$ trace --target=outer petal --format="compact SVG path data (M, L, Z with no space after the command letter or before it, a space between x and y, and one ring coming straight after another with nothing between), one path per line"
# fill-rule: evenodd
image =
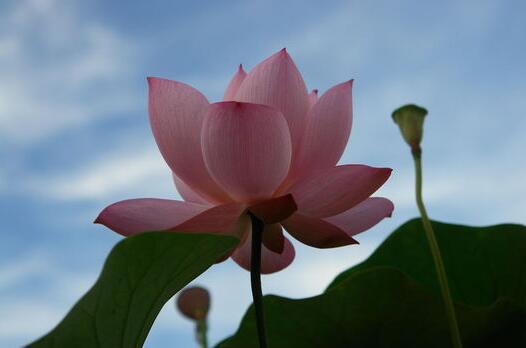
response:
M236 93L238 90L241 84L247 75L243 68L241 64L240 64L238 69L230 81L225 91L225 93L223 99L225 101L233 101Z
M309 108L312 108L314 106L318 99L318 89L313 89L310 93L308 97L309 99Z
M315 217L324 217L336 215L349 209L363 201L376 191L387 180L390 175L392 170L389 168L376 168L364 165L344 165L331 168L314 174L301 180L291 187L289 191L292 193L298 207L298 213L306 216Z
M245 209L244 205L239 203L228 203L210 208L178 224L173 226L174 230L189 232L217 232L225 234L231 234L240 235L244 231L241 226L238 224L242 214Z
M149 110L151 127L158 146L165 160L176 175L195 191L210 200L218 202L228 201L228 195L224 193L208 174L202 156L200 136L202 125L208 104L207 100L200 92L185 84L169 80L157 78L148 78L149 86Z
M249 72L236 94L235 100L243 102L248 102L262 104L271 106L281 111L286 119L289 126L294 152L299 144L300 140L305 128L305 121L309 106L308 95L305 84L301 75L289 54L283 49L260 63Z
M350 236L343 230L337 226L330 223L321 218L309 217L296 213L282 223L283 225L288 232L297 240L307 245L318 248L333 248L351 244L355 244L359 243Z
M201 205L172 200L158 199L147 199L134 199L121 201L113 204L107 207L100 213L95 222L102 224L122 235L126 236L149 231L160 231L167 230L209 209L209 207Z
M326 218L324 220L344 230L348 235L353 236L369 229L385 218L391 216L394 209L393 203L388 199L381 197L371 197L362 202L351 209L337 215Z
M217 183L237 201L249 203L270 198L273 192L286 176L289 169L291 157L291 143L286 122L280 112L268 106L236 102L222 102L211 105L203 126L202 135L202 145L206 166L211 175Z
M271 251L275 253L281 254L284 249L285 239L282 228L280 224L273 224L269 225L266 225L262 237L262 242L265 247Z
M239 235L244 231L239 224L240 217L244 210L244 206L237 203L229 203L213 207L185 202L161 199L132 199L115 203L107 207L100 213L95 222L102 224L120 234L126 236L149 231L178 231L211 233L215 232L225 234Z
M323 94L309 112L307 128L302 139L301 146L293 162L290 176L299 177L307 175L316 171L332 167L336 165L344 151L349 138L352 125L352 80L333 87Z
M277 272L285 268L292 263L295 256L295 251L293 245L288 239L284 237L283 249L282 253L277 253L270 250L264 245L262 245L261 264L261 274L267 274ZM248 233L247 237L232 255L232 259L243 268L250 271L251 249L251 233Z
M295 214L288 219L283 224L288 232L298 240L310 246L321 248L329 248L358 243L351 237L372 227L386 217L390 217L394 208L392 202L385 198L377 197L367 199L351 209L337 215L326 218L313 218Z
M173 173L172 174L173 180L175 185L178 192L185 201L200 204L206 205L210 205L211 203L201 196L179 178Z
M253 214L260 219L266 224L272 224L280 222L284 220L293 214L297 210L297 206L292 195L288 193L287 195L276 197L253 205L248 207L248 210Z

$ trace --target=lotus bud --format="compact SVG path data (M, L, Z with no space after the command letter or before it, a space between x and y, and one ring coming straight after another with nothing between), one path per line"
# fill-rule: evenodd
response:
M427 114L427 110L419 106L412 104L408 104L396 109L392 114L393 120L399 127L402 135L406 143L410 145L413 154L418 155L421 153L420 145L423 135L423 127L424 119Z
M210 297L209 292L205 289L201 287L190 287L183 290L178 297L177 302L177 307L182 314L188 318L197 321L201 321L205 319L209 310L210 304Z

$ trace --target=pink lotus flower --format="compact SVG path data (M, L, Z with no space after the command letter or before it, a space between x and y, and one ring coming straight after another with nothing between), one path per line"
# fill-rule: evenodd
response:
M292 244L283 234L282 226L298 241L317 248L331 248L357 243L353 236L370 228L392 213L393 205L387 198L369 197L390 177L391 169L357 165L337 165L349 138L352 122L352 80L334 86L318 98L317 91L308 94L303 78L288 53L284 49L260 63L247 74L240 66L226 89L223 102L210 104L199 91L183 83L159 78L148 78L150 123L158 146L173 175L175 186L185 201L146 198L121 201L105 208L96 221L125 236L148 231L174 231L236 234L242 241L230 256L243 268L250 270L250 247L251 237L249 211L264 221L261 273L271 273L284 269L294 260L295 252Z

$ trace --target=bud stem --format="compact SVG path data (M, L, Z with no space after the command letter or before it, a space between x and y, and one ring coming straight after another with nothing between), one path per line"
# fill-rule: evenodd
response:
M261 255L262 235L264 227L264 222L252 214L248 213L251 219L252 227L251 263L251 284L253 300L255 311L259 344L260 348L267 348L267 343L264 319L263 305L262 300L261 277Z
M208 348L207 331L207 326L206 319L202 319L197 322L196 329L196 338L201 348Z
M450 292L445 269L438 244L437 243L434 232L426 211L422 197L422 176L421 153L420 147L416 150L418 151L412 150L415 166L416 188L416 200L418 208L420 212L423 225L430 248L439 282L448 322L453 347L458 348L462 348L462 344L459 331L454 307Z

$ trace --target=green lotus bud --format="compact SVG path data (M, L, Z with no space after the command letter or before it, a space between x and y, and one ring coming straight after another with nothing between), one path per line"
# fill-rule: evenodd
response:
M396 109L392 114L393 120L399 127L402 135L407 144L409 144L414 154L420 154L420 145L423 135L423 125L424 119L427 114L427 110L426 109L413 104L408 104Z

